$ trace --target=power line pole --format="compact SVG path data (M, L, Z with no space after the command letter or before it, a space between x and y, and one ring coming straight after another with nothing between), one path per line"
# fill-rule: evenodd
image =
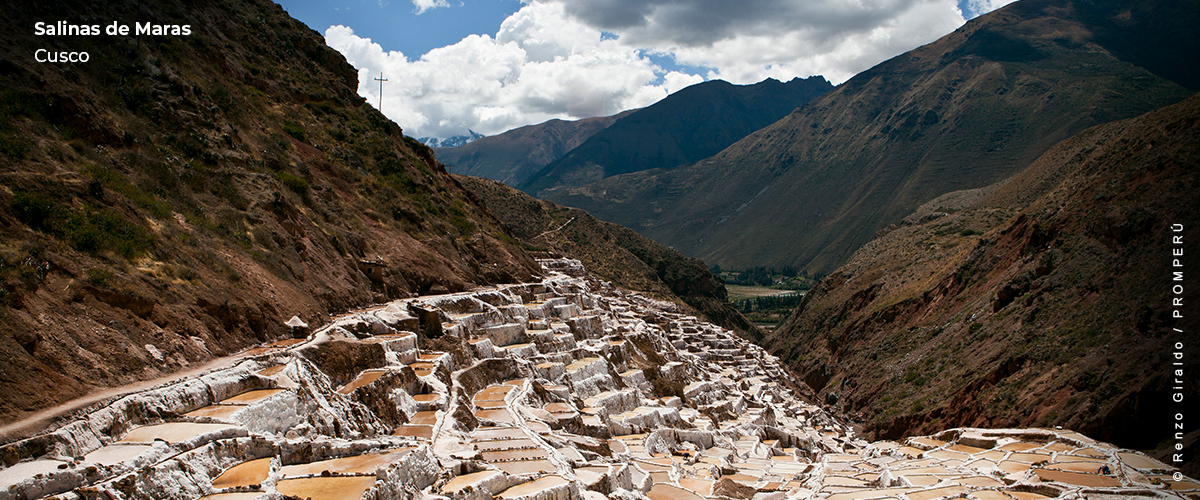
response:
M382 114L382 88L383 82L389 81L385 78L383 78L383 74L381 71L381 77L373 79L380 82L379 101L379 110Z

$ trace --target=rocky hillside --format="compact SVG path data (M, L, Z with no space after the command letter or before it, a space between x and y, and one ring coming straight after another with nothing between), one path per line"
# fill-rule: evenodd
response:
M295 314L316 327L335 312L418 293L457 291L481 285L530 279L537 266L443 169L430 152L356 96L357 72L322 37L267 1L186 2L149 0L141 2L17 2L0 21L5 34L0 90L0 358L0 422L111 387L191 368L254 344L289 335L283 323ZM34 36L32 28L37 21L82 24L133 23L135 19L190 26L191 36ZM88 51L88 63L46 64L32 60L35 49Z
M623 288L643 292L662 300L681 301L712 322L734 331L746 338L759 340L762 332L730 304L722 281L711 274L705 264L646 238L627 228L598 220L582 210L559 206L547 201L539 200L497 181L465 176L455 176L460 183L480 200L512 235L520 239L527 249L567 255L579 260L594 274Z
M484 137L461 146L450 148L434 148L437 158L449 167L453 173L498 180L513 187L525 182L544 167L578 146L595 134L635 110L630 110L612 116L588 118L574 121L552 120L539 124L517 128L494 136Z
M1176 342L1194 345L1198 326L1193 303L1172 307L1172 271L1186 270L1196 259L1183 255L1184 269L1172 267L1174 236L1196 227L1200 207L1200 95L1140 117L1093 128L1054 147L1023 172L954 210L933 202L922 213L865 246L808 294L789 320L765 341L769 348L802 374L802 378L828 401L865 420L868 434L888 438L962 425L997 426L1066 426L1130 448L1147 449L1173 445L1173 377L1168 362ZM1187 401L1200 397L1194 385L1184 384L1182 393ZM1196 363L1189 358L1184 366L1189 374ZM1184 314L1181 320L1171 318L1176 309Z
M1126 1L1024 0L975 19L949 35L869 69L774 124L743 139L712 158L666 172L635 173L549 194L547 200L582 208L604 220L619 223L692 256L726 268L795 265L812 273L833 271L886 225L897 222L927 201L947 192L986 186L1015 175L1053 145L1093 125L1135 116L1179 101L1200 88L1200 39L1192 35L1200 14L1200 1Z
M713 155L747 135L774 122L800 106L832 89L832 85L821 76L804 79L797 78L785 83L770 78L753 85L735 85L719 80L705 82L687 87L646 108L636 111L612 124L540 171L519 187L524 191L545 197L551 190L585 184L620 174L656 169L669 169Z

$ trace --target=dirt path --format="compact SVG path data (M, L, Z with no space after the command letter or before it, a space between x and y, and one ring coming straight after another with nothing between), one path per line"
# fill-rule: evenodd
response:
M9 443L44 433L57 421L98 404L114 401L122 397L169 384L204 375L211 372L232 367L247 357L249 352L256 347L252 346L240 353L229 356L214 359L192 368L152 379L107 389L46 409L26 415L13 422L0 424L0 444ZM318 331L310 340L294 345L289 345L283 349L291 350L304 345L313 345L327 340L327 336ZM382 309L387 305L378 305L339 314L322 329L342 318L350 315Z
M215 359L193 368L156 378L122 386L103 390L68 402L57 406L26 415L18 420L0 425L0 443L8 443L43 433L54 423L61 418L100 403L118 399L127 395L144 391L160 386L199 376L213 371L231 367L244 359L244 355L234 355Z
M550 233L556 232L561 230L564 228L577 218L573 217L571 219L557 228L556 229L548 230L534 237L533 239L537 239Z
M250 356L250 352L256 347L252 346L238 354L214 359L184 371L177 372L152 379L103 390L53 407L29 414L15 421L0 425L0 444L10 443L46 432L54 423L66 417L96 405L113 401L125 396L207 374L216 371L233 367ZM322 333L324 327L305 342L286 346L285 350L295 349L302 346L319 344L328 340L328 336ZM337 315L329 324L333 324L338 319L354 314L381 309L386 306L373 306Z
M104 389L84 397L67 402L54 407L27 414L14 421L0 424L0 444L9 443L44 433L57 422L71 415L99 404L114 401L122 397L191 378L234 366L246 357L253 346L241 353L214 359L192 368L155 378L118 387ZM383 309L388 304L382 304L345 312L337 315L319 330L323 330L341 318L360 313ZM327 337L319 331L307 342L286 347L289 350L326 341ZM410 299L400 299L393 303L405 303ZM479 287L475 292L496 287Z

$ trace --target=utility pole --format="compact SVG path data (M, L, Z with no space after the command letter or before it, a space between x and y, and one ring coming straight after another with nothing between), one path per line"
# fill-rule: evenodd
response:
M380 82L379 110L382 114L382 88L383 82L389 81L383 77L383 73L381 71L381 77L373 79Z

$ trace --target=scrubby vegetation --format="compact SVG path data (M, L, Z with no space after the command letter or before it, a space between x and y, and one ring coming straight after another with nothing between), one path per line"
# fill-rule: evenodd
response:
M747 298L732 302L737 310L757 325L773 327L787 318L803 299L803 295L798 293L789 293L789 294Z
M710 266L710 272L721 277L728 284L769 287L787 290L808 290L825 275L822 272L811 276L795 266L787 265L778 267L755 266L741 270L723 269L718 265Z
M197 30L189 37L79 37L72 47L90 53L90 63L61 68L39 64L24 56L4 59L0 75L0 250L0 354L11 361L0 366L0 417L45 406L104 387L158 375L288 333L281 323L295 314L316 325L333 312L432 290L461 290L481 284L529 279L536 265L501 227L458 186L432 154L356 94L357 72L317 34L272 3L234 1L184 5L172 0L144 2L138 15L190 23ZM56 2L29 9L18 8L0 21L15 54L29 53L44 44L26 28L38 20L70 18L85 8L76 2ZM125 3L86 6L96 19L121 19L132 15ZM384 269L367 275L365 261ZM74 362L82 350L90 353L86 363Z

